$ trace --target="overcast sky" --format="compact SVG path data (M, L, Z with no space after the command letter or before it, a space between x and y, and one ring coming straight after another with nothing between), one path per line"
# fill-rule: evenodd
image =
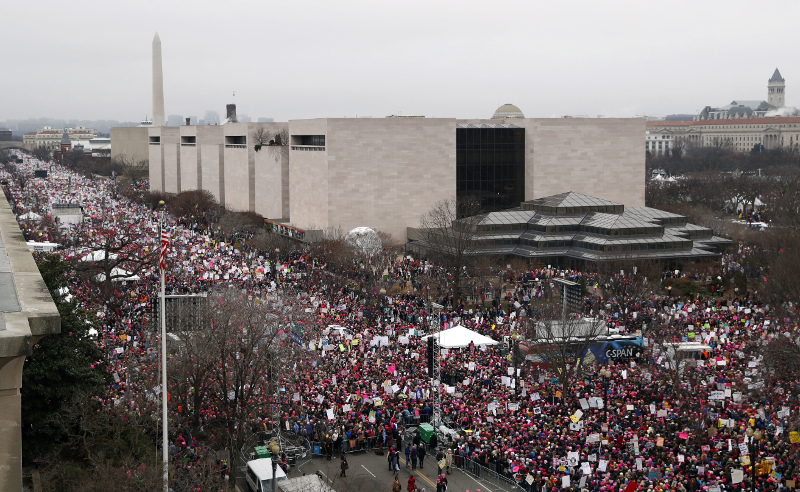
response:
M735 99L766 99L766 82L777 66L787 82L787 105L800 106L800 72L797 54L800 1L780 1L585 1L411 0L401 1L134 0L4 1L0 43L1 47L0 120L39 117L136 121L151 113L151 45L156 30L162 41L165 113L202 117L209 108L223 114L225 104L235 100L240 114L283 121L297 118L408 115L468 118L490 117L499 103L514 103L529 117L572 115L638 116L697 112L706 105L724 105Z

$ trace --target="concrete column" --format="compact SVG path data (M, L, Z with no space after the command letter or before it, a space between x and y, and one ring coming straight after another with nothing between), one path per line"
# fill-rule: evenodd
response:
M21 400L20 391L22 384L22 372L25 356L0 358L0 464L3 468L0 472L0 491L22 490L22 453L21 430Z

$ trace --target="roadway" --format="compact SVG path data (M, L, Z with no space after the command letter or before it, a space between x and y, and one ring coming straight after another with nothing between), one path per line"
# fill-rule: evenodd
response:
M338 456L334 456L330 461L322 457L298 460L297 466L292 468L289 478L319 472L337 492L390 492L395 472L389 471L386 453L380 456L371 451L347 454L349 467L346 477L340 477L340 461ZM405 456L401 454L399 478L402 486L401 490L406 492L409 476L414 474L417 488L429 492L436 492L437 465L433 456L427 456L425 462L427 466L423 469L412 470L405 467ZM474 491L479 488L483 492L515 492L510 486L502 487L476 478L453 467L448 477L448 491L454 492Z

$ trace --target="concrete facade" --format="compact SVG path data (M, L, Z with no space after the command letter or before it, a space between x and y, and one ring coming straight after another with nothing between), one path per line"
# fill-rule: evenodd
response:
M392 234L397 241L405 241L406 227L418 224L419 218L439 200L456 195L456 170L455 119L392 118L375 120L344 119L292 120L289 127L292 139L289 161L290 215L292 225L309 229L341 228L344 233L357 226L367 226ZM326 135L325 151L307 150L313 146L296 145L298 135Z
M44 336L60 333L60 316L35 263L7 201L0 199L0 490L16 491L22 489L22 470L21 405L22 370L26 356L31 354L35 344Z
M265 146L256 152L252 134L261 127L272 137L288 127L288 123L231 123L224 125L218 125L147 128L149 143L149 157L153 163L149 175L151 189L173 194L191 190L202 189L208 190L219 203L231 210L240 211L255 211L269 218L279 219L288 217L289 201L289 181L288 148Z
M571 191L620 203L630 207L640 207L645 205L645 170L644 161L645 153L641 148L641 137L645 124L643 119L537 119L513 120L513 123L526 128L526 153L533 165L526 168L526 200Z
M124 156L136 162L145 161L149 161L148 131L148 127L114 127L110 129L111 143L111 158Z
M289 121L290 144L285 156L268 146L256 151L251 137L260 125L277 134L287 123L234 123L218 126L179 127L182 136L196 133L196 151L172 149L179 144L169 128L150 128L150 155L160 158L158 165L151 165L151 189L174 193L199 187L210 191L220 203L233 210L253 210L270 219L287 221L292 226L307 230L338 228L344 232L362 225L392 234L397 242L406 241L406 227L417 227L420 219L436 202L456 196L456 127L463 123L490 125L509 123L525 129L525 200L572 191L636 207L644 205L645 153L641 146L641 135L645 130L644 119L532 119L528 118L459 120L448 118L330 118ZM195 184L193 171L184 170L189 160L197 164L199 181Z

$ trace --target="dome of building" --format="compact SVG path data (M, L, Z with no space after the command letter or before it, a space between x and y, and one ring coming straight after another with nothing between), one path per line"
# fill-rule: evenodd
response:
M491 119L519 118L524 118L524 115L520 109L516 106L512 104L508 103L501 106L497 109Z

